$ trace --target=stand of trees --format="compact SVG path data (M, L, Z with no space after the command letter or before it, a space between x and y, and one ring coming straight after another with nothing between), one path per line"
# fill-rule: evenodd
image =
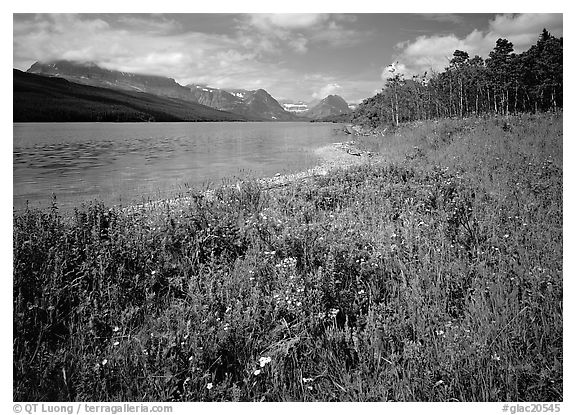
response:
M498 39L494 48L487 59L477 56L470 58L468 52L456 50L448 66L443 72L419 75L407 79L392 65L388 68L392 75L381 92L363 102L354 113L353 122L376 126L385 123L391 123L397 125L401 122L435 118L476 116L490 114L508 115L523 112L535 112L553 110L563 107L563 39L554 37L545 28L534 46L520 54L513 53L513 44L505 39Z

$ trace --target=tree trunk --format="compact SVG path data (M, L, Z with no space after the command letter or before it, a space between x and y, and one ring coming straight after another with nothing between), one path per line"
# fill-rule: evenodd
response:
M463 84L461 76L460 79L460 118L463 118Z

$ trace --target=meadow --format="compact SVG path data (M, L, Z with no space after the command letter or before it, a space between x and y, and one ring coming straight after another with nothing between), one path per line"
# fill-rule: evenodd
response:
M29 210L13 215L13 395L15 401L563 401L562 166L562 114L544 114L426 121L406 124L379 134L355 137L358 147L379 155L381 160L296 182L278 189L266 190L254 179L237 186L216 188L212 196L193 190L182 203L128 210L90 203L64 215L55 204L50 211Z

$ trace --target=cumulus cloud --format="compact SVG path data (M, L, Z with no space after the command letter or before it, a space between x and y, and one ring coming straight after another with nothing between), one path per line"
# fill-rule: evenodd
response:
M343 88L337 83L331 83L325 85L318 90L318 91L313 92L312 97L316 99L322 99L329 95L335 94L336 93Z
M393 77L397 74L403 74L404 76L411 75L410 70L402 63L398 62L394 62L383 69L381 75L381 79L385 81Z
M151 34L145 27L142 31L130 30L120 27L113 27L102 19L70 15L41 15L31 19L14 20L14 66L26 70L35 60L48 61L62 59L96 63L107 68L131 72L162 75L182 79L190 79L209 71L216 76L215 68L228 68L242 62L249 66L253 66L254 53L238 47L237 41L231 36L193 32L159 34L156 30Z
M331 16L328 14L298 13L276 14L270 14L263 13L259 14L253 14L249 16L252 25L262 30L274 30L279 29L292 30L305 29L317 26L327 20Z
M405 73L410 76L431 69L441 71L448 65L453 53L457 49L468 52L470 56L479 55L486 58L495 45L498 38L505 38L512 42L517 53L527 50L537 39L544 27L556 36L563 36L563 23L562 14L505 14L497 16L489 22L488 31L474 30L464 37L459 37L454 34L425 36L420 36L411 42L398 43L397 48L401 51L397 59L404 67ZM381 77L385 79L384 70Z
M353 45L362 41L371 32L362 32L346 26L356 21L356 16L349 15L318 13L314 14L290 13L286 14L255 14L247 15L240 19L239 29L243 38L247 37L252 40L259 39L253 43L258 51L271 52L275 50L280 50L283 44L296 53L306 53L311 43L336 47Z
M563 20L562 14L520 14L516 15L510 14L503 14L495 17L490 23L490 31L508 36L521 35L535 33L539 34L545 26L550 31L557 34L562 34Z

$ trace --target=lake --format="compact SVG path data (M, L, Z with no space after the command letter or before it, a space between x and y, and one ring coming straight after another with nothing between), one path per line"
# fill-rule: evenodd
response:
M14 209L19 210L27 206L44 208L50 206L54 195L60 208L67 209L78 206L84 201L101 200L110 205L127 205L183 194L187 188L221 184L223 180L249 176L265 177L304 170L320 162L313 150L325 145L346 140L344 133L334 124L299 122L254 122L242 123L214 122L210 123L15 123L13 127L13 159Z

